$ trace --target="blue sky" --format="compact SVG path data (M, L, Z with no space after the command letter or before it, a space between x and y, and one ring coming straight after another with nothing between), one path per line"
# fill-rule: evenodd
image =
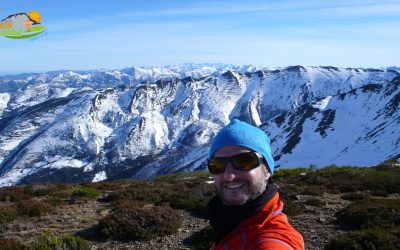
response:
M268 1L204 0L171 0L149 1L120 0L116 1L90 0L81 1L73 0L66 1L52 0L3 0L0 12L0 20L14 13L36 10L42 15L42 23L48 27L48 33L36 40L14 40L0 37L0 74L23 72L39 72L63 69L118 69L134 66L160 66L191 62L212 62L229 63L237 65L250 64L264 66L280 66L299 65L312 66L327 65L341 67L377 67L400 66L400 1L338 0L334 1L294 0Z

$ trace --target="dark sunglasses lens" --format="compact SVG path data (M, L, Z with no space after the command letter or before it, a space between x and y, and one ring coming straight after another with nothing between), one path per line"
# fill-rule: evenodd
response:
M258 156L253 153L245 153L243 154L237 155L233 160L233 164L237 170L250 170L259 166Z
M209 160L208 161L208 169L211 174L220 174L224 172L225 170L225 161L217 159L211 159Z

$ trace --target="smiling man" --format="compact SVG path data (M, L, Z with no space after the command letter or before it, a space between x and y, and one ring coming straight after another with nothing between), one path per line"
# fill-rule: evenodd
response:
M212 141L208 164L209 171L214 175L217 194L208 204L208 211L210 222L214 232L214 242L212 246L213 250L226 249L252 249L257 250L266 249L275 250L304 249L303 237L288 223L287 218L282 212L283 204L277 191L277 186L272 183L271 179L274 169L274 161L272 157L269 139L261 129L235 119L220 131Z

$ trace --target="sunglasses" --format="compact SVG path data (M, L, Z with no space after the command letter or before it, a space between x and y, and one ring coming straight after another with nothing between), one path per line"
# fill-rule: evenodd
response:
M238 170L249 171L261 165L263 157L262 155L256 152L247 152L243 153L230 157L214 157L209 159L207 163L208 169L211 174L221 174L225 172L226 167L228 163L231 163L234 169Z

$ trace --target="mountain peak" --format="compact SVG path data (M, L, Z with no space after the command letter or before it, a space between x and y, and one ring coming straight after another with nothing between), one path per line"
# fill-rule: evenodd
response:
M399 73L395 70L347 69L332 67L314 67L292 66L275 70L248 65L240 66L217 64L186 64L163 67L133 67L120 70L102 70L80 71L68 70L0 78L1 89L0 102L0 185L14 185L19 183L52 180L72 182L124 178L150 178L166 173L204 169L210 142L220 128L235 118L261 125L271 139L272 147L277 164L287 167L308 167L311 163L320 166L332 164L372 165L398 155L399 141L399 125L396 119L399 115Z

